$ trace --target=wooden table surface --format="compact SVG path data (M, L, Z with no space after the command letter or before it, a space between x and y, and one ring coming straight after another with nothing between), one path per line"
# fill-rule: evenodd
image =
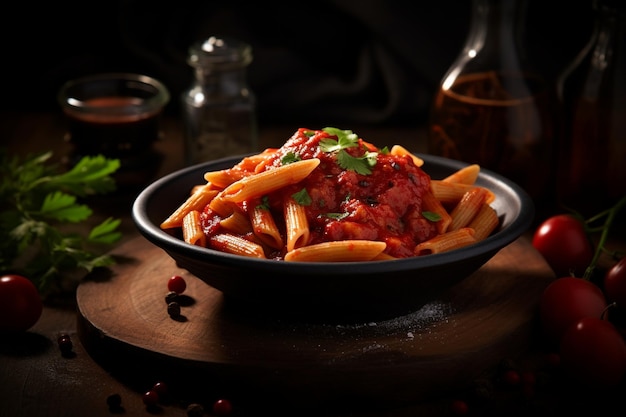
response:
M0 417L110 416L118 414L130 416L155 415L167 417L187 416L186 405L194 400L183 396L156 409L149 409L142 403L142 394L151 387L145 378L134 378L132 367L115 366L116 356L109 358L112 366L103 366L81 342L78 335L80 324L75 294L69 294L66 298L45 306L41 319L31 330L20 336L0 336ZM519 391L495 387L487 405L474 406L472 415L558 415L563 412L577 415L586 410L592 416L616 406L623 414L626 407L613 389L593 393L561 380L558 385L551 385L539 396L529 399ZM53 149L57 159L68 153L70 146L63 140L64 122L59 114L41 113L0 113L0 146L6 146L10 153L22 154ZM442 393L441 397L428 401L401 405L390 403L388 407L372 409L365 405L357 410L317 410L315 416L382 416L450 416L449 403L456 393ZM425 132L421 126L391 128L359 127L354 125L353 130L373 143L399 143L416 152L426 151ZM183 143L180 125L174 117L163 120L164 136L154 147L164 156L157 177L183 167ZM123 244L139 237L129 216L133 196L121 196L110 205L98 207L98 216L112 215L122 218ZM300 126L262 127L260 131L261 148L279 146ZM282 397L290 393L281 391L257 400L266 403L264 415L281 415ZM60 334L69 334L73 342L73 356L62 355L56 340ZM123 410L110 410L106 399L113 394L120 394ZM530 341L531 349L523 360L536 365L539 356L533 349ZM625 393L626 387L619 386L617 392ZM213 415L207 410L204 415Z

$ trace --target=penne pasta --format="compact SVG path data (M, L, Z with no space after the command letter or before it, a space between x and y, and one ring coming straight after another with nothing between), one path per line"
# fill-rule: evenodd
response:
M220 194L224 200L239 203L247 199L258 197L264 195L288 185L297 183L309 175L309 173L319 165L320 159L314 158L295 162L272 169L267 170L257 174L245 177L225 188Z
M272 214L268 209L264 208L257 204L249 210L250 223L251 223L253 232L258 239L268 246L274 249L282 249L284 246L284 242L280 232L276 224Z
M245 234L253 230L249 219L247 215L238 210L234 210L229 216L224 219L220 221L220 225L229 232L236 234Z
M413 161L415 165L421 167L424 163L423 159L420 158L412 153L402 146L400 145L393 145L390 152L392 155L403 156L409 156Z
M205 185L200 187L196 187L194 192L165 220L161 223L160 227L163 229L177 228L182 226L183 218L191 211L196 210L201 211L218 193L219 191L212 189L212 184L208 183Z
M444 182L456 183L461 184L473 185L477 179L480 171L480 166L477 164L473 164L462 168L451 174L447 177L442 180Z
M184 216L183 220L182 229L183 237L184 241L190 244L200 246L206 246L206 237L202 229L200 221L200 212L196 210L192 210Z
M423 255L440 253L460 248L476 243L476 239L474 237L474 230L470 228L463 228L438 235L433 238L421 243L416 246L414 251L416 255L422 256Z
M468 227L474 229L474 236L477 241L485 239L497 228L500 223L500 221L496 212L489 204L483 203L480 210L468 225Z
M304 207L297 203L291 198L289 198L284 201L284 205L283 209L284 213L286 229L286 248L287 252L291 251L297 248L307 245L309 240L309 226Z
M347 240L343 241L335 241L327 242L301 247L287 252L285 256L285 261L298 262L309 262L313 261L324 262L341 262L364 261L369 261L381 255L386 247L385 242L362 240Z
M209 203L209 208L216 213L225 218L231 215L237 208L235 204L231 202L226 200L218 193Z
M448 230L451 231L457 230L468 225L471 221L481 209L486 198L486 189L482 188L472 188L465 193L460 201L453 209L450 214L451 218L451 222Z
M430 186L431 186L431 190L437 199L443 203L441 204L453 206L457 204L462 198L465 193L471 189L478 187L475 185L458 183L448 182L441 180L432 180ZM488 192L485 200L488 204L495 200L495 195L491 190L485 189Z
M448 211L438 199L434 195L430 189L424 194L422 202L423 206L423 211L431 212L437 214L441 219L437 221L436 225L438 233L444 233L447 231L452 220L452 218Z
M210 248L224 252L249 257L260 258L265 259L266 257L262 246L256 243L250 241L242 237L226 233L221 233L210 237L207 242Z

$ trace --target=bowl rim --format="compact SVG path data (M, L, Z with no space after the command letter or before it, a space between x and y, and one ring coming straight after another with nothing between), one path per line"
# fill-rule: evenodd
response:
M155 193L172 181L209 166L214 166L237 162L252 153L227 157L192 165L170 173L156 180L141 191L134 200L131 214L136 227L145 238L169 253L185 253L186 257L220 264L224 266L253 269L261 272L266 271L292 273L295 266L308 274L316 274L350 272L367 270L368 273L389 273L414 270L418 261L420 268L436 268L465 261L479 254L495 253L521 236L531 226L535 213L535 208L532 199L522 187L494 171L481 167L477 182L484 182L488 179L498 182L500 187L507 189L508 194L514 196L518 214L506 227L506 233L496 233L475 244L447 252L400 259L360 262L289 262L248 257L221 252L213 249L191 245L161 229L158 225L150 221L148 211L150 200ZM434 155L415 153L425 161L424 165L437 164L456 169L469 165L468 163ZM428 168L423 169L428 175Z

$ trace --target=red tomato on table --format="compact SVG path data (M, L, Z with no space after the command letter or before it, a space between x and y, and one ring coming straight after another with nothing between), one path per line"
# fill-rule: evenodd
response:
M557 276L565 276L572 275L581 277L592 260L594 253L594 249L581 221L573 216L566 214L559 214L546 219L536 230L533 236L532 245L542 254Z
M25 331L31 328L39 319L42 313L43 307L43 303L39 293L35 286L28 278L18 275L4 275L0 277L0 332L16 332Z

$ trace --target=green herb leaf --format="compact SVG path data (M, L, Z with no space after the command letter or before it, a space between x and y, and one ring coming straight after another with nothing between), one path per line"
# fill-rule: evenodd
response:
M121 223L120 219L107 218L101 223L93 228L88 235L88 241L95 243L111 244L116 242L122 237L121 232L117 231L117 230Z
M76 197L59 191L55 191L47 194L44 199L40 212L42 216L60 221L67 221L75 223L85 220L92 214L92 210L85 205L76 204Z
M441 220L441 216L437 213L428 211L426 211L422 212L422 214L426 219L432 222L436 222Z
M296 162L301 160L300 156L293 152L288 152L288 153L284 155L281 159L281 163L282 165L286 165L291 163Z
M337 162L343 169L355 171L357 174L367 175L371 174L371 167L375 166L376 162L377 153L373 152L367 152L364 156L360 157L354 157L352 156L344 150L340 150L337 155Z
M117 230L121 221L109 218L93 228L86 237L66 231L65 223L81 223L91 217L93 210L85 204L79 203L77 198L92 194L109 192L115 189L115 182L111 175L120 167L118 159L108 159L102 156L84 157L69 171L61 172L60 168L50 162L52 152L21 158L15 156L9 157L5 149L0 149L0 270L11 270L28 277L36 284L44 297L57 290L66 290L79 279L81 269L88 272L97 267L111 265L114 261L110 256L99 254L93 246L88 249L86 245L111 244L121 239L121 233Z
M291 196L298 204L304 206L308 206L312 204L312 200L307 191L305 187L299 191L295 193Z
M256 207L263 210L268 210L270 209L269 198L268 196L264 196L261 198L261 202Z
M325 213L325 216L332 219L336 220L340 220L348 216L350 214L345 212L344 212L342 213Z
M322 151L328 153L337 152L337 162L342 169L351 170L363 175L367 175L371 174L371 168L377 163L377 152L366 152L362 157L355 157L345 151L345 149L359 146L358 139L360 138L350 130L343 130L330 127L322 129L328 133L337 136L337 140L328 138L320 140L319 146Z

